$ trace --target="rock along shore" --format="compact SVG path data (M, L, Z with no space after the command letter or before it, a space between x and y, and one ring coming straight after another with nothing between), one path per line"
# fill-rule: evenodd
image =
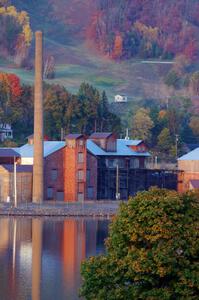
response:
M23 204L19 204L16 208L12 204L4 203L0 203L0 216L41 216L76 217L104 217L108 218L116 214L119 207L119 202L113 201L103 202L100 201L96 202L74 203L66 203L50 202L52 203L46 202L41 204L29 203Z

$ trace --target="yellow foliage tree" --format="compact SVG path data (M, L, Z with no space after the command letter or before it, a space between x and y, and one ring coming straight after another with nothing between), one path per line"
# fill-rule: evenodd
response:
M0 16L11 16L16 19L18 23L22 26L22 34L24 35L24 39L27 46L31 46L30 45L32 38L32 32L31 30L29 17L27 13L27 12L24 11L18 12L14 6L8 6L7 8L5 7L0 7Z

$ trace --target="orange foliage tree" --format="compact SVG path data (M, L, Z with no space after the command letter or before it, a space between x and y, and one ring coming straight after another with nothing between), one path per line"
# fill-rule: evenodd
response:
M123 50L123 40L121 34L118 33L115 38L114 47L113 54L113 58L117 59L121 58Z

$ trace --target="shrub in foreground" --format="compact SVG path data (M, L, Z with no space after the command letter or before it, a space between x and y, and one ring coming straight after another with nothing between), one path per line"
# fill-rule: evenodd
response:
M139 193L126 204L122 204L118 214L114 219L110 227L109 237L106 242L107 251L106 255L96 257L92 257L83 263L81 271L83 279L83 284L80 293L86 299L94 300L141 299L198 299L199 291L199 198L196 193L189 193L181 195L173 191L163 190L154 188L149 191Z

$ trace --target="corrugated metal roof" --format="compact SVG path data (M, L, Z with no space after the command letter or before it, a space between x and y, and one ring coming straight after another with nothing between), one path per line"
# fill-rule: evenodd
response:
M84 134L68 134L66 137L66 139L77 139L84 136L82 135Z
M127 146L137 146L143 142L143 140L133 140L119 139L119 142L121 140L123 144L125 144Z
M17 165L16 168L17 173L19 173L26 172L31 173L33 169L33 166L31 165ZM7 170L7 171L12 173L14 169L14 168L13 164L9 165L1 165L1 167L2 167Z
M178 159L179 161L188 160L186 161L193 160L199 160L199 148L196 148L196 149L190 152L185 155L184 155Z
M102 139L107 138L113 134L114 133L108 132L96 132L92 134L91 134L89 138L90 139Z
M20 157L19 153L17 152L19 151L16 152L15 148L11 149L12 148L0 148L0 157Z
M46 157L51 154L59 150L64 147L65 147L66 143L63 141L44 141L44 157ZM17 151L21 156L22 157L26 157L30 158L33 157L34 153L34 145L26 144L25 145L17 149Z
M143 141L139 140L133 140L117 139L117 151L115 152L107 152L105 151L97 145L91 140L87 139L87 150L91 152L93 154L97 156L150 156L149 152L137 152L132 150L129 146L134 146L138 145ZM63 141L44 141L44 157L46 157L51 154L61 149L61 148L65 147L66 143ZM16 150L21 156L22 157L27 158L31 158L33 157L33 153L34 145L26 144L25 145L19 148L15 148L15 152Z
M107 152L102 149L98 146L92 141L91 140L87 140L87 150L91 152L93 154L97 156L142 156L146 157L150 156L149 152L137 152L128 147L130 144L131 141L131 145L135 142L132 140L126 140L118 139L117 142L117 151L113 152Z

